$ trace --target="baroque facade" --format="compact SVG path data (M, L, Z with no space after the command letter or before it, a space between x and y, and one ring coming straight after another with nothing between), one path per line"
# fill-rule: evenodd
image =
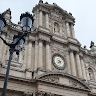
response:
M94 46L94 42L91 42L90 50L87 50L86 47L82 48L80 43L79 42L75 37L74 28L75 22L75 18L71 15L73 14L69 13L58 6L57 4L53 3L53 5L48 4L48 2L44 3L40 0L38 4L33 8L34 24L34 28L32 27L31 31L27 37L24 45L22 50L19 55L13 54L10 71L7 89L6 96L96 96L96 47ZM7 23L7 25L3 30L2 37L6 39L9 43L12 41L14 34L18 34L18 32L22 32L21 27L19 21L18 25L12 23L11 20L11 13L10 8L3 13ZM9 56L9 49L0 39L0 96L1 96L3 86L4 82L7 65L8 60Z

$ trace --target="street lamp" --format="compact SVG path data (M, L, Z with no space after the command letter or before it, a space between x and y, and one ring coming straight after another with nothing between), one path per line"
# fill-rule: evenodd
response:
M32 14L31 16L27 11L25 14L21 14L20 19L22 27L22 31L25 32L23 34L19 32L18 35L14 35L13 40L13 42L9 44L10 43L5 42L7 41L5 40L0 36L1 40L2 39L4 43L5 44L10 47L9 52L10 50L10 54L8 64L5 78L4 85L2 93L2 96L5 96L6 94L7 85L9 74L10 66L13 53L14 52L16 52L17 56L21 50L22 52L22 48L25 41L25 38L31 30L32 25L34 21ZM6 22L3 16L3 14L0 14L0 35L2 33L2 29L6 26Z

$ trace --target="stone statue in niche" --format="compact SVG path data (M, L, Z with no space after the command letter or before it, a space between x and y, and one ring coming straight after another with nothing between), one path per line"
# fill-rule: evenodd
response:
M58 35L60 34L60 28L59 24L55 22L54 25L54 33Z

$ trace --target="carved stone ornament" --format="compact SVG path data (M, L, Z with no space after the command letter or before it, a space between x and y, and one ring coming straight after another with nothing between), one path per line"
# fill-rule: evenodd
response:
M69 49L70 47L70 51L71 50L79 52L79 48L76 46L70 45Z
M53 76L51 77L44 78L42 79L49 82L58 83L59 81L59 77L54 76L53 78Z
M71 86L81 88L86 88L80 84L79 83L75 81L70 79L69 82L69 83Z
M96 67L96 62L95 58L87 57L89 56L84 56L84 60L85 68L89 69L87 68L89 67L93 67L96 71L95 65Z
M57 9L53 10L52 9L50 17L53 19L57 21L62 22L62 14L58 11L60 10L55 10Z

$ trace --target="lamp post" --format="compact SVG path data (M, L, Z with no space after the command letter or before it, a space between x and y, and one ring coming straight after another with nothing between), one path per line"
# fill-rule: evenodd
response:
M25 38L31 30L32 25L34 21L33 18L32 14L31 16L27 11L25 14L21 14L20 19L22 27L22 31L25 32L23 34L19 32L18 35L14 35L13 40L13 42L9 44L10 43L5 42L7 41L5 40L0 36L1 40L2 39L4 43L5 44L10 47L9 51L10 51L9 61L8 62L6 74L3 88L2 95L3 96L7 95L6 94L7 85L9 74L10 66L13 53L14 52L16 52L17 56L21 50L22 52L22 48L25 41ZM2 14L0 14L0 35L2 33L2 29L6 26L6 22Z

